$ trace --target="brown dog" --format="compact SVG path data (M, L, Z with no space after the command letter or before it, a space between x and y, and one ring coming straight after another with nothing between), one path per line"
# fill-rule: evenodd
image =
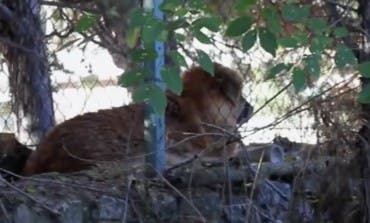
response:
M184 90L180 96L168 93L168 105L166 111L167 143L172 148L167 151L181 157L187 153L193 154L210 149L210 155L219 157L223 154L231 154L236 147L236 143L227 144L231 136L224 131L235 131L240 114L246 114L245 110L252 108L241 96L242 86L242 78L234 71L215 63L214 77L199 67L194 67L182 74ZM144 158L144 139L143 130L144 104L133 104L126 106L103 110L93 113L87 113L63 122L50 131L48 135L42 140L37 150L31 154L23 171L23 175L30 175L39 173L55 171L60 172L69 172L81 170L100 162L122 160L129 163L139 157Z

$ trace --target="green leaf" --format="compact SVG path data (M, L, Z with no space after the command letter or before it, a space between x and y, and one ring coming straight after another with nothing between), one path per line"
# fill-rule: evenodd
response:
M266 7L268 8L264 8L262 12L262 15L266 22L266 26L269 31L276 34L280 32L281 30L281 22L277 12L276 8L270 7Z
M192 24L195 27L199 30L204 27L213 32L215 32L219 31L220 26L222 21L221 22L221 18L214 16L212 17L206 17L200 18L194 21Z
M359 64L358 69L361 75L362 76L368 78L370 78L370 61L368 62L366 62Z
M269 70L267 77L267 79L275 78L277 75L284 71L286 71L290 69L291 69L292 65L293 64L288 64L280 63L276 65Z
M161 72L164 83L166 83L167 88L177 95L180 95L183 89L182 80L180 76L180 71L178 67L163 67L161 70Z
M358 101L363 104L369 104L370 102L370 85L368 84L364 86L361 90L358 95Z
M307 34L305 33L299 32L295 32L290 35L297 41L297 45L300 46L301 46L307 43L309 39L307 38L309 38Z
M328 30L328 26L326 22L323 18L311 18L308 23L308 27L316 34L322 34L322 33L327 31Z
M144 85L140 85L139 88L135 89L133 93L132 92L132 97L133 101L139 103L143 102L148 103L149 101L148 91L149 91L147 87L149 85L147 84L142 84Z
M149 14L143 10L141 9L136 9L131 13L129 21L130 27L142 27L145 23L149 16Z
M195 38L202 43L207 44L211 44L212 42L210 38L211 37L209 37L201 31L196 29L193 29L193 33Z
M294 4L287 4L282 6L282 14L283 18L287 21L294 22L303 21L301 20L307 19L310 13L310 7L306 5Z
M139 62L143 62L156 59L157 55L156 51L153 49L137 49L132 52L132 57L133 61Z
M305 72L302 70L298 68L295 68L293 71L293 77L292 75L293 83L294 87L296 92L297 93L303 89L306 83L306 79Z
M244 11L249 7L256 4L256 0L239 0L235 3L234 4L234 8L239 11Z
M176 40L181 42L186 40L186 36L182 34L178 33L175 33L174 37Z
M320 76L321 70L320 64L321 56L318 54L312 54L310 55L309 55L304 59L306 63L306 67L305 68L306 72L310 74L315 79L316 79Z
M205 52L201 50L197 50L198 58L198 62L201 67L207 72L211 74L213 77L214 73L214 64L210 58Z
M129 48L131 49L137 46L139 42L140 35L140 31L141 29L137 27L130 27L126 36L126 42Z
M181 18L183 17L189 12L187 8L185 7L181 7L183 8L179 8L179 9L175 11L174 16L180 17Z
M283 47L291 48L295 48L299 46L298 41L293 37L281 37L283 38L278 39L278 43Z
M119 84L124 87L130 87L139 85L139 84L144 82L145 78L148 76L149 72L147 69L135 69L133 70L125 71L121 76L119 80Z
M335 28L334 31L334 35L338 38L342 38L348 36L349 33L347 29L343 27L337 27L339 28Z
M286 37L283 37L279 39L278 40L279 45L283 46L281 47L286 47L295 48L299 47L307 43L308 39L308 35L300 32L295 32Z
M167 24L167 29L170 30L175 30L181 28L185 28L189 26L189 24L185 19L181 18L173 21L169 21Z
M97 19L98 17L96 15L89 13L84 13L78 20L76 24L75 29L77 32L81 33L87 30L93 26L95 23L96 25Z
M160 35L165 29L165 24L160 20L153 17L149 17L146 21L142 28L142 39L144 43L150 43L156 40L157 40Z
M355 56L352 50L345 45L343 43L336 48L335 61L336 65L340 68L342 68L346 66L347 65L355 65L357 61Z
M268 31L268 30L264 28L259 30L259 38L261 46L265 51L271 54L275 57L277 48L278 47L275 35Z
M248 16L241 16L231 21L228 26L225 33L226 36L233 37L239 36L241 35L250 29L253 23L252 19Z
M143 102L148 103L152 106L154 111L158 114L163 115L166 107L167 101L167 99L164 91L156 85L154 84L143 84L145 85L141 85L138 89L134 91L132 97L134 102Z
M205 2L206 1L200 0L188 0L187 3L188 1L188 6L193 9L199 10L203 10L203 9L207 8Z
M244 35L241 41L242 47L244 52L246 52L253 47L255 43L257 38L257 34L256 30L250 30Z
M172 61L173 62L177 65L185 67L189 67L188 66L185 59L179 52L175 51L171 51L170 50L169 55Z
M326 36L317 36L312 39L310 47L311 52L316 53L320 53L324 50L332 43L332 39Z
M149 101L151 105L152 105L155 112L162 115L164 114L167 102L167 98L164 91L157 86L155 85L154 84L152 89L151 87Z
M162 32L157 36L156 40L158 41L165 42L167 41L169 32L166 30L162 30Z
M182 6L182 0L164 0L160 6L160 9L165 12L174 12L178 7Z

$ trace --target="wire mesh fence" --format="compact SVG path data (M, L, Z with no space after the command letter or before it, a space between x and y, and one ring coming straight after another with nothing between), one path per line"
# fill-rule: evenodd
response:
M286 80L270 80L266 81L265 74L273 62L262 52L257 48L253 54L241 55L241 51L229 44L223 43L229 46L217 49L207 49L215 60L241 73L244 79L244 86L243 95L253 106L257 113L244 125L240 129L244 143L259 142L268 142L278 135L288 137L294 141L314 143L317 141L318 131L324 132L321 127L323 123L322 117L318 117L319 113L323 116L330 116L337 120L330 120L343 125L347 119L352 119L357 114L356 105L347 105L354 97L358 83L333 75L336 71L323 75L319 88L327 89L325 93L315 92L314 88L309 89L305 94L296 94L292 88L288 88L280 94L275 95L287 85ZM56 124L77 115L101 109L119 106L130 103L130 93L116 83L122 71L115 67L109 55L96 46L92 45L89 50L82 54L78 50L74 52L75 56L67 56L72 53L67 54L61 53L60 59L64 61L64 66L69 72L55 69L52 75L52 84L55 115ZM0 77L0 131L7 132L16 132L23 143L32 144L26 132L17 132L17 118L12 112L11 95L9 90L8 75L4 65ZM193 64L191 57L191 51L187 48L188 60L188 64ZM333 117L331 108L340 113ZM342 110L335 109L339 106ZM106 67L110 68L105 72Z
M247 52L243 51L240 46L235 40L225 39L220 35L205 31L205 34L210 35L215 45L202 44L194 38L189 38L187 43L179 44L177 49L184 55L189 65L194 65L196 49L201 49L208 53L212 59L241 73L245 81L243 94L257 112L240 130L244 143L257 142L268 142L278 135L285 136L297 141L315 143L319 137L326 137L331 134L329 130L331 126L344 126L351 129L345 121L357 122L358 106L354 102L354 96L357 91L359 83L351 79L352 70L345 70L346 74L342 75L343 71L336 70L333 61L328 61L322 68L322 75L315 83L304 91L297 94L292 86L286 88L291 78L288 72L272 80L267 80L269 70L279 62L294 62L305 52L301 50L281 52L281 57L274 58L263 50L257 43ZM57 124L76 115L100 109L127 104L131 101L129 93L123 88L117 85L117 81L122 71L114 62L118 59L113 55L111 50L107 52L93 43L88 43L82 47L72 44L76 35L72 33L65 41L67 43L57 43L60 39L52 37L48 42L48 48L53 52L50 56L50 62L55 118ZM11 93L10 95L7 69L5 61L1 61L0 84L0 131L16 132L23 143L32 144L27 132L17 132L17 118L12 112ZM53 26L55 16L67 17L74 14L68 9L58 9L51 7L45 7L45 23L46 31L62 31L63 26ZM214 4L223 16L232 12L231 6L233 1ZM185 36L190 36L194 34L183 31Z
M104 108L115 107L127 104L131 101L128 91L117 84L117 80L121 71L115 67L108 54L96 47L87 51L92 54L99 54L95 58L93 55L91 60L85 59L89 56L80 55L82 51L76 50L71 53L63 51L58 55L66 69L61 70L55 69L51 77L52 81L52 92L54 104L54 116L56 124L60 123L77 115L89 112L93 112ZM6 65L3 60L2 68L0 74L0 106L1 110L0 117L0 131L5 132L12 132L16 133L21 142L25 143L32 146L38 142L33 142L30 137L28 132L18 131L17 121L17 117L12 111L12 96L10 92L8 71ZM95 66L90 65L95 62ZM101 66L107 67L106 69Z

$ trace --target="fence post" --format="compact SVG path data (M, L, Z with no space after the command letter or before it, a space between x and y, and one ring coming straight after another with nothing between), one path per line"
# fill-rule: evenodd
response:
M153 108L150 104L146 104L144 125L145 127L144 133L146 144L146 154L147 174L151 176L155 175L155 172L159 173L162 173L165 167L165 119L163 115L159 115L155 113ZM152 76L147 79L147 82L154 83L158 86L163 89L163 84L160 72L161 67L164 65L164 43L159 41L154 41L154 48L157 53L157 58L151 62L145 63L145 66L152 72ZM164 18L163 14L159 7L163 0L144 0L143 4L144 10L152 11L155 17L159 19L163 20ZM153 168L155 171L153 173Z

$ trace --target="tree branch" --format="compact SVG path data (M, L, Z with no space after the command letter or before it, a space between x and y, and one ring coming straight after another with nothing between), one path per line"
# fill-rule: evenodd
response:
M5 5L1 3L0 4L0 19L4 20L5 22L10 23L13 19L14 16L12 11Z
M98 11L100 10L94 9L94 7L88 6L86 6L86 4L77 3L61 2L52 1L44 0L40 0L40 5L51 6L52 6L60 8L66 8L77 9L83 11L99 14L97 13L101 13Z

